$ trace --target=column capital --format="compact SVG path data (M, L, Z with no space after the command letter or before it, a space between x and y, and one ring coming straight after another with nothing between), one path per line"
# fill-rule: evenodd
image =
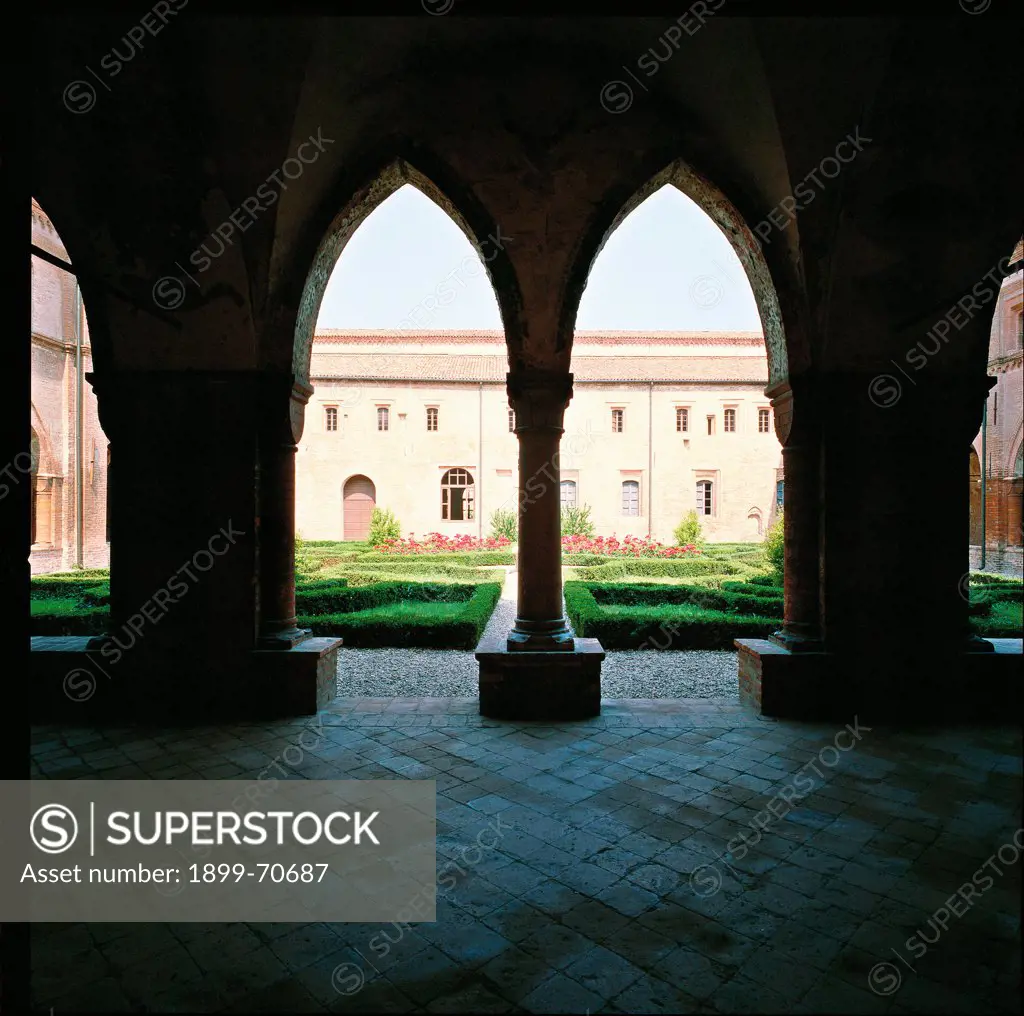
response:
M261 431L271 440L278 440L287 445L296 446L304 430L305 408L314 389L289 372L263 374L260 381L260 407L259 418Z
M564 414L573 393L573 375L569 373L537 371L508 372L506 380L509 403L515 412L515 429L517 434L532 431L554 431L562 433Z

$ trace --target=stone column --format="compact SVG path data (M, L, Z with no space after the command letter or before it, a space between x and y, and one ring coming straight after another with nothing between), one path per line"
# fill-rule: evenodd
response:
M793 652L821 651L819 562L820 474L821 443L820 421L816 412L813 388L809 383L785 380L765 391L772 401L776 432L782 447L784 478L784 627L772 636L771 640ZM794 399L794 384L800 397Z
M563 612L561 573L559 446L563 430L564 412L572 396L572 374L537 372L508 373L507 386L510 406L514 409L519 451L518 513L519 517L518 561L518 609L515 624L507 639L509 651L574 651L574 642L570 626Z
M259 624L257 646L261 649L289 649L310 637L311 631L296 626L295 589L295 468L297 444L303 430L305 406L313 390L288 375L268 377L264 380L261 401L257 487L258 509L257 538L257 564L259 575Z

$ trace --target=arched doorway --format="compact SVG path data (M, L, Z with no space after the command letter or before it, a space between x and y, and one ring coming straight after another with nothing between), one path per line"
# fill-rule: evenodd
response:
M354 475L345 482L343 493L343 539L347 541L364 541L368 538L372 513L375 506L375 486L369 478L363 475Z

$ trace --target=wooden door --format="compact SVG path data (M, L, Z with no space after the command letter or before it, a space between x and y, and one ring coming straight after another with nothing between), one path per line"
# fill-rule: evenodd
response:
M343 510L343 531L345 540L365 541L368 537L372 512L375 505L375 487L371 480L365 476L360 475L349 478L344 485Z

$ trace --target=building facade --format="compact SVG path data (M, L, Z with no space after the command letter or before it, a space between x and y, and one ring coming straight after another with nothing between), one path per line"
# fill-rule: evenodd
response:
M33 254L32 258L31 409L32 462L30 475L24 478L32 484L32 538L30 561L32 573L54 572L77 567L106 567L109 563L107 506L108 444L99 422L95 392L84 376L93 369L86 319L73 274ZM38 204L32 201L32 244L65 262L69 259L53 226Z
M761 333L581 333L575 336L572 363L575 391L566 413L559 461L530 483L558 483L563 505L589 506L597 535L644 536L672 543L674 530L688 510L697 509L707 538L713 541L758 541L776 516L782 497L782 459L768 398L766 352ZM374 504L395 511L404 534L490 535L493 512L517 510L518 444L505 386L507 367L504 337L500 332L320 332L314 342L310 382L314 387L297 456L296 526L304 539L363 539Z
M985 548L984 565L985 569L1021 576L1024 535L1021 507L1024 488L1024 315L1024 245L1019 242L1011 258L1010 273L1002 282L992 321L989 351L988 374L996 379L989 393L982 428L973 443L970 459L971 511L971 567L982 567L982 544Z

